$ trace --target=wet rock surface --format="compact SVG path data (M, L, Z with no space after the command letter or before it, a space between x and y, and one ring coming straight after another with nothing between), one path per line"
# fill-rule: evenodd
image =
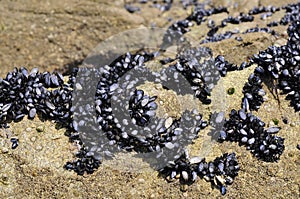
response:
M10 124L10 128L1 130L0 189L2 197L22 198L27 197L37 198L41 196L51 198L71 197L78 198L100 198L104 197L131 198L145 197L156 198L171 198L186 197L191 198L208 197L220 197L219 189L212 188L210 184L200 179L190 186L184 188L185 192L181 192L178 188L180 182L168 183L162 178L157 177L158 173L150 168L136 172L122 170L114 166L114 160L110 163L104 163L92 175L79 176L75 173L62 169L67 160L72 160L78 145L69 142L68 137L64 135L65 130L60 128L56 129L56 124L48 121L41 121L36 116L33 121L26 118L20 122ZM120 31L136 27L142 24L148 26L154 21L159 27L166 27L175 21L168 22L168 17L182 20L190 13L174 3L173 8L166 12L161 12L162 7L149 7L149 3L141 5L141 9L131 14L124 9L123 2L108 3L93 1L82 3L78 1L41 3L33 2L27 6L18 1L10 2L2 1L0 20L0 40L4 42L0 49L1 68L1 78L13 70L13 66L25 66L30 69L37 66L42 71L61 70L76 65L81 62L95 45L102 40ZM208 161L212 161L221 154L235 152L242 169L232 185L228 187L225 197L244 198L254 196L267 198L272 197L295 198L299 197L299 150L295 147L299 142L299 116L284 95L280 95L275 99L266 82L262 86L266 94L266 99L255 114L266 122L267 131L277 131L272 128L274 119L278 119L281 129L277 135L285 138L285 149L278 163L268 163L260 161L251 155L244 147L240 147L235 143L226 142L214 145L206 157ZM204 44L213 50L214 55L222 55L231 63L239 65L248 58L271 45L277 44L284 45L288 37L287 26L273 28L281 34L274 36L266 32L240 35L241 39L232 38L213 43ZM241 100L244 95L243 87L256 66L254 65L242 71L228 72L223 82L224 90L234 87L236 92L232 95L226 95L227 116L231 109L240 109ZM283 6L280 1L269 2L263 1L247 3L243 1L236 2L221 1L212 5L227 5L230 13L237 16L240 11L247 12L255 6ZM230 30L236 27L242 32L255 27L256 23L263 26L273 20L261 21L260 15L251 22L239 24L230 24L220 31ZM197 35L196 41L205 40L207 36L202 28L206 23L192 27L191 36ZM193 155L202 150L200 140L191 146ZM130 164L141 163L132 157L125 167L130 168ZM33 118L35 110L31 109L28 114ZM189 173L181 173L181 178L185 179ZM53 103L44 104L51 110ZM285 12L278 12L279 18L283 16ZM288 122L282 122L282 118L288 118ZM200 138L208 131L200 133ZM149 20L149 16L154 15L153 19ZM22 18L23 24L18 20ZM223 18L228 17L226 13ZM56 84L54 79L52 83Z

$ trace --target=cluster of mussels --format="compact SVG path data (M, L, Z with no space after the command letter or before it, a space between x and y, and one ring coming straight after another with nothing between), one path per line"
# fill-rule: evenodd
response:
M2 126L6 127L7 123L21 121L27 114L29 119L33 119L38 112L42 116L56 121L61 124L69 124L71 119L71 114L70 110L71 106L72 92L71 84L64 82L63 76L59 73L50 74L49 72L39 73L37 68L34 68L30 73L23 67L19 69L15 68L13 71L8 73L4 79L0 78L0 118L0 122Z
M222 55L218 55L215 59L215 66L220 73L220 74L222 77L226 76L227 72L229 71L242 70L247 67L249 67L249 64L246 62L240 63L242 64L238 67L237 65L230 63L227 61L225 59Z
M201 4L195 6L193 13L185 19L177 21L170 26L167 30L164 36L163 40L164 44L169 44L169 45L173 44L178 41L178 37L179 37L190 31L189 27L193 26L194 22L195 23L199 26L202 22L206 21L206 17L216 14L226 12L228 13L227 8L223 7L217 8L205 9L205 5Z
M139 152L139 156L151 164L153 159L158 160L163 165L152 165L170 180L177 178L184 184L192 184L198 176L207 180L219 188L222 194L226 194L226 185L231 184L238 173L239 169L238 163L234 153L222 155L209 163L199 157L189 158L183 149L198 137L199 130L205 128L208 124L196 110L183 112L180 118L161 118L156 115L157 104L155 101L158 96L150 96L137 87L148 81L167 85L179 94L184 94L186 86L181 85L187 80L192 91L197 98L205 104L210 104L209 94L221 76L225 76L228 71L241 70L255 63L258 66L248 80L243 90L244 95L241 111L232 110L229 119L225 119L223 128L219 133L219 141L235 141L245 146L258 158L265 161L277 161L284 150L284 139L275 135L281 128L275 127L265 128L265 123L248 111L257 110L263 102L264 91L261 86L265 76L276 81L291 102L296 111L300 110L299 94L300 76L299 36L300 36L299 4L285 6L286 14L278 24L283 25L291 23L288 29L289 38L286 45L279 47L273 46L253 57L249 63L243 62L239 67L228 62L221 56L211 59L212 54L208 49L200 47L184 49L178 53L176 63L161 73L150 72L143 64L154 58L158 53L125 54L110 64L98 69L74 69L67 82L59 73L39 73L36 68L29 72L24 68L16 69L8 74L4 79L0 79L0 126L7 128L10 121L18 122L27 115L29 119L33 119L37 114L43 118L57 121L68 129L70 140L79 144L81 148L76 155L77 159L64 165L66 169L73 170L80 175L87 173L92 173L99 167L103 157L113 157L114 152L123 150ZM178 37L188 32L193 23L200 24L205 21L208 16L223 12L228 12L225 7L208 9L202 4L197 4L190 1L186 5L192 4L196 6L192 14L185 19L174 23L167 31L163 39L163 49L177 41ZM229 17L223 20L221 26L215 26L213 21L209 21L210 30L206 39L201 43L219 41L230 37L238 32L230 32L220 35L216 34L219 29L230 23L236 24L253 20L253 15L268 12L260 18L264 19L281 8L263 7L254 9L235 18ZM271 29L254 27L243 33L262 31L274 34ZM219 113L214 120L219 125L223 124L224 113ZM18 139L12 139L13 149L18 146ZM167 80L172 78L177 85L168 85ZM171 5L172 1L166 1L167 5ZM180 74L184 77L185 81L181 80ZM166 63L174 60L160 62ZM202 63L201 58L206 58Z
M158 105L155 101L158 96L150 96L145 94L143 90L135 88L147 81L151 81L165 85L169 85L163 83L166 79L173 77L176 81L179 76L174 76L175 68L170 68L171 72L167 72L161 75L149 71L144 65L145 61L152 59L153 55L143 54L134 54L127 53L120 57L111 64L99 69L100 76L96 78L97 86L95 91L96 95L95 97L96 103L95 110L97 123L93 123L94 119L86 117L86 99L93 86L93 83L84 83L81 81L87 71L78 71L84 73L76 80L75 87L81 88L75 92L77 96L81 96L77 100L84 100L83 106L79 103L73 103L75 119L72 124L75 130L80 132L84 141L88 140L89 145L85 145L89 155L96 157L100 159L105 156L113 156L113 153L121 150L135 151L141 154L137 155L150 163L153 158L163 166L169 161L178 158L181 153L183 147L190 143L193 139L197 138L199 130L207 126L207 122L202 120L202 115L195 110L183 112L180 118L166 117L157 117L155 111ZM95 132L88 129L89 133L84 129L87 125L95 127ZM160 168L160 165L153 166ZM176 88L180 91L180 87Z
M170 10L172 6L173 2L173 0L139 0L138 3L141 4L146 4L149 2L153 4L151 6L158 9L163 12ZM139 6L137 6L132 3L127 2L124 6L127 11L131 13L137 12L141 10ZM196 5L198 4L197 0L181 0L180 2L182 7L185 9L192 5Z
M177 56L179 60L176 64L176 69L179 73L183 75L190 84L195 96L204 104L210 104L212 100L207 97L210 96L211 91L220 78L219 72L216 68L212 57L211 59L212 53L208 48L199 47L197 48L191 48L185 49L181 52ZM202 62L199 60L203 60Z
M291 106L293 106L296 112L300 110L300 87L299 89L300 81L300 50L299 46L300 34L299 27L300 29L300 21L295 21L289 26L288 30L289 38L287 44L279 47L275 46L271 46L264 51L260 51L258 55L254 55L254 56L251 60L251 64L258 64L253 74L251 74L246 84L243 89L244 96L243 100L243 104L249 104L249 110L258 110L263 101L262 97L266 94L262 88L262 80L266 82L271 81L273 89L279 88L287 95L286 99L291 100Z
M213 8L209 9L205 7L207 5L195 2L192 4L195 7L192 13L186 18L182 20L179 20L172 24L168 29L164 39L169 42L177 40L173 38L179 36L177 35L182 35L190 31L190 27L194 25L194 21L198 25L202 24L203 22L207 21L207 25L210 29L207 34L207 37L199 42L202 43L215 42L230 38L234 35L241 32L237 31L239 30L227 31L224 33L216 34L222 28L223 28L229 24L238 24L246 22L252 22L254 19L254 15L261 14L260 20L263 20L282 9L286 10L286 13L283 18L279 21L272 21L267 24L268 27L257 27L250 28L241 33L245 34L255 32L265 32L274 35L279 35L273 30L269 28L271 27L281 25L286 25L298 20L297 18L299 15L299 4L290 4L281 8L273 7L275 6L261 7L256 7L252 9L247 13L240 13L240 15L236 17L230 16L222 20L221 25L216 25L214 21L210 19L206 20L209 16L220 13L229 13L226 7ZM241 37L234 38L239 41L243 41Z
M278 127L271 127L267 129L264 129L265 123L255 116L250 112L246 113L244 109L237 110L232 110L230 114L230 118L225 120L224 127L220 134L219 141L230 141L237 142L241 145L246 146L248 150L249 150L259 159L269 162L273 162L278 160L283 152L284 148L284 138L274 135L279 132L280 128Z
M284 139L275 135L281 129L277 127L264 128L265 123L248 111L257 110L263 102L265 92L262 88L262 82L265 75L275 80L279 79L279 87L286 93L296 111L299 111L299 42L299 20L297 16L299 12L299 4L285 6L286 14L280 22L272 22L268 27L292 23L288 30L289 38L287 45L280 47L271 47L251 59L250 63L243 62L239 67L229 63L221 56L216 56L214 64L221 76L225 76L228 71L241 70L255 63L259 65L249 78L243 89L244 97L242 101L242 109L238 111L232 109L229 119L225 119L223 129L219 134L219 141L234 141L245 146L259 159L272 162L278 160L284 149ZM97 101L99 116L98 121L102 127L115 127L108 130L110 137L114 144L119 143L122 149L139 151L147 152L159 151L163 148L171 150L176 146L170 137L181 134L183 130L176 122L169 119L163 119L158 126L163 128L159 128L155 125L149 130L157 130L159 136L164 138L162 142L153 142L153 133L147 138L138 137L136 131L126 127L129 121L133 120L141 125L149 122L151 117L155 116L155 108L154 97L147 96L145 101L143 91L136 90L131 91L130 104L130 119L121 121L123 129L116 131L119 121L114 118L115 125L111 125L113 118L108 112L113 112L105 104L110 98L108 93L114 90L118 91L119 85L100 83L97 88L104 97L104 101L98 96ZM169 180L179 178L182 184L192 184L198 176L206 179L219 187L222 194L226 192L225 185L231 184L239 169L235 154L226 154L208 163L197 157L189 159L186 154L179 156L171 156L177 160L170 160L167 166L159 170ZM182 51L184 59L179 56L176 65L170 67L184 76L189 82L196 96L204 103L211 103L208 98L211 87L209 82L217 81L219 75L211 74L208 78L205 73L200 74L198 69L206 64L200 64L187 57L192 54L195 58L199 53L203 56L203 50L190 48L188 53ZM169 28L164 37L164 44L170 44L180 36L186 33L195 21L198 25L206 20L205 17L222 12L227 12L227 8L204 9L204 5L198 5L190 16L183 20L176 22ZM238 32L233 32L217 35L217 31L228 23L238 23L254 20L252 15L267 12L267 14L260 16L262 20L281 9L273 7L260 7L249 11L248 15L242 14L238 17L225 19L220 27L215 27L213 20L209 23L211 29L206 40L201 43L219 41L230 37ZM117 76L120 77L134 67L131 63L138 63L138 58L129 55L116 63L116 67L107 68L107 75L116 76L114 71L121 71ZM276 34L272 29L255 27L248 29L243 33L258 32L262 31L272 34ZM129 83L132 79L128 74L125 78L128 82L122 88L134 88L134 83ZM223 120L224 114L218 114L216 120ZM200 127L204 128L208 123L200 121ZM164 60L160 63L166 64L175 60ZM196 120L201 121L201 115ZM192 133L194 139L197 133ZM111 98L117 100L119 96ZM72 166L76 168L76 161ZM109 123L100 123L105 120Z
M242 108L247 111L257 110L261 107L260 106L264 101L263 96L265 96L265 92L262 88L262 81L260 77L255 73L254 73L250 75L247 82L246 83L243 88L243 92L244 96L242 100ZM259 70L259 68L258 67L255 71Z
M299 33L299 17L300 3L296 4L291 4L283 7L286 11L285 16L280 20L279 25L286 25L292 23L288 29L289 39L286 45L278 47L272 46L265 51L261 51L259 55L255 55L249 64L245 62L238 68L234 65L227 62L222 56L218 56L216 59L217 66L223 66L223 69L219 69L222 76L225 76L227 71L236 70L240 70L255 63L262 67L256 69L255 74L249 77L249 81L244 88L245 99L244 97L245 104L249 104L251 110L257 110L263 102L262 96L266 93L261 88L261 83L262 83L260 75L265 74L271 75L271 78L280 81L278 86L283 90L285 94L289 94L287 98L291 99L291 105L294 106L296 111L299 111L299 95L298 91L299 79ZM269 5L269 7L261 7L250 10L248 14L241 13L240 16L235 18L230 16L226 19L225 18L220 26L214 26L214 21L210 20L208 21L208 25L211 29L208 33L208 38L202 41L202 43L219 41L230 38L234 34L239 33L228 31L223 34L216 34L219 28L226 26L227 23L231 23L238 24L244 22L253 20L253 15L264 13L275 13L281 9ZM197 5L193 13L185 19L177 22L170 26L164 40L171 41L172 37L169 35L182 35L189 31L188 27L192 26L194 21L199 25L205 21L207 16L222 12L227 12L227 8L221 8L205 9L203 5ZM266 32L271 34L275 34L275 32L268 28L253 27L242 33L261 32Z
M67 162L64 166L65 169L69 170L73 170L79 175L84 175L85 173L90 174L91 174L96 170L98 169L101 163L101 162L99 159L95 158L91 155L89 155L87 151L83 148L81 148L76 154L76 160L71 162ZM76 139L80 139L79 137Z
M182 184L191 184L197 180L197 177L203 178L208 181L212 183L212 185L218 187L220 190L222 195L226 194L226 185L232 184L234 179L238 174L240 168L236 156L234 152L230 154L226 153L219 157L218 157L213 161L207 162L203 159L196 157L189 158L187 153L184 153L180 158L175 161L169 162L167 166L162 170L161 169L161 174L165 176L168 181L172 181L175 179L179 179Z
M133 120L133 124L136 124L140 126L146 126L150 121L151 117L155 115L155 110L157 107L157 105L155 101L157 97L158 96L150 97L148 95L144 95L144 91L142 90L135 90L134 95L132 95L129 101L129 108L128 108L130 116ZM128 122L129 121L125 120L124 119L123 123L125 126Z

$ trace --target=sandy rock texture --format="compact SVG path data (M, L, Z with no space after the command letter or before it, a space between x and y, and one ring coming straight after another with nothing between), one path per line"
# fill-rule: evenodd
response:
M295 113L284 96L280 95L280 107L268 88L263 86L267 93L267 100L256 114L265 122L267 127L272 125L273 118L278 119L281 130L278 135L285 138L285 150L278 163L268 163L257 160L249 151L235 143L212 143L206 152L208 161L226 152L236 152L241 168L239 174L232 185L228 187L226 196L221 196L220 191L211 187L211 184L200 178L184 192L180 191L180 186L179 182L168 183L153 170L139 160L130 157L118 157L114 160L103 163L97 171L90 175L79 176L75 173L63 169L64 164L74 158L74 154L77 149L75 145L69 142L68 137L64 135L66 129L58 128L52 121L42 121L37 118L30 120L25 119L18 123L11 123L9 129L0 129L0 198L181 198L300 198L300 152L296 147L300 142L299 134L300 130L300 120L299 113ZM142 26L148 26L166 27L176 20L185 18L192 10L183 10L177 1L171 11L163 12L146 4L140 5L142 11L132 14L124 10L124 1L92 0L85 1L75 0L60 1L56 0L39 1L35 0L0 0L0 77L4 77L6 73L16 67L24 66L29 69L37 67L42 71L58 71L65 72L74 66L78 66L98 43L117 33ZM238 43L234 38L214 43L204 44L212 49L215 56L221 54L230 62L238 64L247 60L250 56L271 45L284 44L287 38L286 26L273 28L282 34L278 36L272 36L266 33L254 33L242 35L243 41ZM227 115L232 108L239 109L241 100L243 86L255 66L242 71L229 72L222 82L222 86L225 93L229 88L234 87L236 92L232 95L222 94L226 98L224 107ZM229 7L230 15L236 16L241 12L246 12L255 6L269 5L280 6L298 1L239 0L235 1L230 0L214 1L210 3L215 6L224 5ZM195 26L187 36L195 41L204 39L208 25L204 23L200 26ZM269 21L259 21L257 18L254 22L237 25L228 25L228 29L237 28L243 30L258 25L266 25ZM196 155L203 152L201 138L208 134L207 130L200 133L199 139L190 148L192 154ZM20 145L12 151L10 141L11 137L17 137ZM278 20L284 15L283 11L271 17ZM283 117L289 118L288 125L282 122ZM130 169L135 165L140 165L140 170ZM222 18L227 16L222 13Z

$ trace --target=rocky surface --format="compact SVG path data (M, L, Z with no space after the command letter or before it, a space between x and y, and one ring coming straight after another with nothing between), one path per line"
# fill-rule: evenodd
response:
M78 176L73 172L63 170L63 164L72 159L77 147L68 141L64 129L58 129L56 125L49 121L41 121L37 118L32 121L25 119L18 123L12 123L10 129L0 129L0 198L180 198L211 198L222 197L218 189L214 189L204 180L199 179L184 192L180 191L178 182L168 183L154 171L138 159L121 155L115 160L104 162L96 172L90 175ZM54 0L43 2L31 0L27 1L3 1L0 6L0 51L1 69L0 76L2 77L15 66L24 66L28 68L39 67L41 71L51 71L55 70L64 71L80 63L98 43L119 32L142 26L150 26L154 24L159 27L167 27L170 23L167 18L178 19L183 19L190 13L190 9L184 10L177 3L170 11L162 12L155 8L149 8L148 4L140 6L142 11L131 14L123 8L123 1L88 1L70 0L65 2ZM278 163L268 163L257 160L249 151L235 143L214 144L205 152L208 160L212 160L223 153L236 152L241 169L232 186L228 187L226 198L299 198L300 180L299 182L300 164L299 151L296 145L300 143L299 135L300 127L299 113L295 113L284 95L279 95L280 107L268 88L264 84L264 89L267 93L267 100L255 114L265 121L267 126L273 126L273 119L278 119L281 129L279 136L284 137L286 148ZM264 50L270 45L286 43L287 35L286 26L273 28L281 34L274 37L267 33L254 33L242 35L243 41L239 42L232 38L220 42L204 44L213 50L214 55L222 54L229 62L239 64L260 50ZM226 95L225 107L228 112L233 108L238 109L243 95L242 90L248 76L254 70L255 65L242 71L229 72L222 82L223 90L234 87L236 92L232 95ZM269 5L282 6L289 1L241 1L212 1L213 6L224 5L229 7L231 16L242 11L247 11L255 6ZM193 27L193 31L187 34L196 41L204 39L208 27L204 22L202 25ZM196 155L204 151L202 138L206 136L209 130L204 130L195 144L191 145L191 154ZM262 21L258 20L254 22L245 23L238 25L227 25L228 30L237 27L242 31L253 26L257 23L261 25L268 23L272 20ZM11 137L17 137L20 145L12 151L10 141ZM281 11L272 17L279 19L285 14ZM139 170L131 169L135 165L141 165ZM284 123L281 118L288 118L288 124Z

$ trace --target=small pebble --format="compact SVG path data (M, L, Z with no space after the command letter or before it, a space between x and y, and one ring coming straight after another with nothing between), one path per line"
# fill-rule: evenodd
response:
M235 88L232 87L228 89L227 92L230 96L231 95L235 93Z
M180 190L184 192L186 192L188 189L188 185L186 184L181 184L180 186Z
M37 132L44 132L45 127L43 126L40 126L36 127Z
M30 138L31 142L35 142L37 138L34 136Z
M4 147L2 147L1 150L2 153L7 153L9 151L8 148Z
M282 120L284 124L288 124L288 119L285 117L284 116Z
M44 148L40 145L38 145L34 148L38 151L40 151Z

